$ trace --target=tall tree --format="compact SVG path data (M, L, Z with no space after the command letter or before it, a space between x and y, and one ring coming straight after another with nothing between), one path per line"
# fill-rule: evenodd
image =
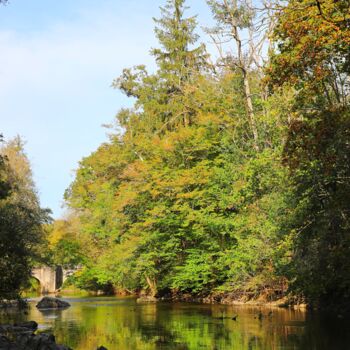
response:
M161 77L165 79L167 83L167 87L174 92L182 92L185 83L190 82L192 76L197 76L206 64L207 56L205 52L205 48L203 44L197 47L193 47L196 43L199 37L198 35L194 33L197 23L195 17L184 18L184 14L186 9L185 5L185 0L168 0L166 6L161 8L161 13L162 17L154 20L157 25L155 30L156 36L162 48L151 50L156 59Z
M310 303L331 307L335 305L348 306L350 298L348 292L350 287L349 270L350 209L348 200L350 169L349 165L350 105L350 58L349 1L311 1L307 0L297 1L291 0L279 13L275 36L276 51L271 60L271 64L268 70L270 85L275 89L293 89L294 99L289 121L289 132L284 154L285 163L289 168L293 185L294 199L294 215L291 219L291 226L294 231L294 253L291 265L291 277L294 281L293 286L297 292L304 295Z
M207 56L204 45L195 46L199 36L195 34L196 17L185 18L185 0L168 0L165 7L161 7L161 18L155 20L157 26L155 32L160 44L160 48L152 49L151 53L155 56L158 67L157 72L152 75L148 74L144 66L138 66L133 70L125 69L121 77L114 82L114 86L119 88L129 96L137 97L136 107L142 107L142 115L152 132L162 133L179 125L190 125L193 112L190 105L191 95L195 86L194 81L200 73L208 67Z
M2 183L6 182L6 191L0 199L0 268L2 272L0 276L0 298L10 298L18 296L19 291L26 283L30 276L30 270L34 260L38 257L38 248L44 237L43 224L48 221L48 211L41 209L32 178L29 162L24 152L23 144L19 138L16 138L1 147L0 152L1 165L0 176Z
M254 148L259 151L259 134L256 113L253 101L253 93L251 85L251 75L254 71L261 70L263 60L262 55L263 46L265 43L269 25L266 26L261 19L259 24L256 23L256 14L251 1L229 0L209 0L207 2L211 9L218 26L208 30L208 31L219 50L223 63L232 70L238 69L242 75L243 91L245 99L246 111L253 139ZM225 56L224 52L225 44L232 41L235 43L236 49L234 54Z
M123 133L113 135L109 141L81 162L76 178L67 194L67 200L81 217L82 232L88 234L85 247L90 254L80 284L94 287L108 281L119 287L129 289L146 288L153 295L168 289L198 293L207 293L218 287L224 290L252 293L263 290L277 290L280 284L275 275L277 259L272 248L279 241L278 224L274 220L285 208L268 207L273 203L283 203L281 184L284 174L279 161L281 124L277 123L272 112L264 132L267 146L265 152L257 152L252 145L251 129L247 117L241 70L230 67L206 74L206 56L203 47L193 48L196 38L194 31L195 18L184 19L184 1L168 1L156 30L162 48L153 51L157 59L158 70L150 76L142 65L136 70L124 70L122 77L115 82L126 94L135 98L134 109L119 111L118 122L123 128ZM256 89L260 75L250 70L249 82ZM257 226L257 217L266 221ZM256 255L257 249L265 254Z

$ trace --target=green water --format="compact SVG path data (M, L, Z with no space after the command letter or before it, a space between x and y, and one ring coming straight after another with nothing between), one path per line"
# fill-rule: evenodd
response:
M6 322L24 320L34 320L39 323L40 331L47 330L55 334L58 343L65 344L76 350L94 350L102 344L110 350L147 350L166 349L189 350L224 350L228 349L274 350L300 349L305 350L342 350L350 349L350 327L348 322L327 316L283 309L272 309L211 305L158 303L154 304L137 304L134 298L120 298L93 297L89 298L64 298L72 304L69 309L58 311L51 310L41 311L36 309L34 299L27 315L16 312L0 315L0 322ZM238 315L236 322L230 318L234 315ZM260 311L264 316L261 321L258 316Z

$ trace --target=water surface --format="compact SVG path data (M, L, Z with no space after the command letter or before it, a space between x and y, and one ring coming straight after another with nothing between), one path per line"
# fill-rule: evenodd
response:
M32 300L28 314L14 312L0 315L1 323L25 320L34 320L39 323L39 331L49 331L55 334L58 343L65 344L76 350L94 350L102 344L110 350L156 350L160 349L195 350L304 350L343 350L350 349L350 326L349 322L328 316L284 309L253 308L245 306L241 307L176 303L138 304L133 298L99 297L89 298L63 298L73 305L67 310L52 310L38 311L35 306L37 300ZM238 315L237 320L231 320L234 315ZM259 319L260 311L263 317Z

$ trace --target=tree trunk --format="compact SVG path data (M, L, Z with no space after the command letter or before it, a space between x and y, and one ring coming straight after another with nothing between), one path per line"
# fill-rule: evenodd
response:
M152 279L146 275L145 274L146 281L148 285L151 292L151 296L154 297L156 296L157 292L157 286L156 279L154 278Z
M250 125L253 134L254 142L254 147L256 151L259 151L258 138L258 132L256 124L254 110L251 95L250 85L247 72L245 68L242 68L243 75L244 91L245 98L246 102L247 112Z
M235 65L242 71L243 79L244 91L244 95L246 103L247 114L250 126L253 136L253 142L255 150L259 152L258 137L258 130L256 124L253 104L251 96L251 92L248 73L249 66L246 61L243 50L239 30L237 18L235 18L235 13L239 10L237 0L234 0L232 4L234 10L233 13L227 0L224 0L225 9L227 13L230 17L231 33L232 38L235 40L237 48L238 62L239 63ZM250 54L253 55L254 51ZM253 48L250 49L253 50Z

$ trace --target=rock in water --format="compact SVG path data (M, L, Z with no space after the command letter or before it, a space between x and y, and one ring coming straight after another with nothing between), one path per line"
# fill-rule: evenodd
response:
M26 329L35 330L38 328L38 323L34 321L25 321L27 322L15 323L14 326L19 327L28 328Z
M36 330L38 326L38 324L34 321L27 321L29 322L16 323L13 325L0 325L0 335L5 334L32 334L34 330ZM2 349L1 346L0 349Z
M67 302L57 298L49 297L45 297L35 306L39 309L59 309L71 307L69 306L71 305Z
M54 335L50 334L46 334L44 333L36 335L33 333L29 334L21 334L14 336L16 337L11 336L11 340L6 336L0 334L0 349L3 350L73 350L63 345L56 344Z
M23 350L71 350L70 348L63 345L56 344L54 335L42 333L37 335L33 334L29 336L23 336L17 339L17 341L13 344L18 347L14 349Z
M7 338L4 336L0 336L0 349L12 350L16 350L17 349L13 343L11 343L11 341Z

